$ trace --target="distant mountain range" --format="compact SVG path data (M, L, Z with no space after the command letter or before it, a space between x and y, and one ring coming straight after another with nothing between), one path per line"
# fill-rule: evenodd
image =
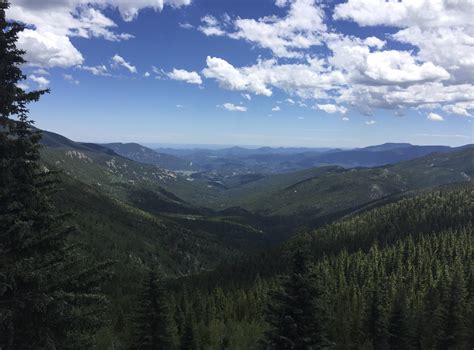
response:
M108 148L120 155L135 161L148 164L156 165L160 167L172 170L187 170L190 166L189 162L172 154L162 153L136 143L110 143L101 145Z
M200 172L215 173L223 175L247 174L251 173L272 174L289 172L329 165L336 165L347 168L358 167L376 167L413 159L436 152L448 152L457 149L446 146L420 146L403 143L388 143L384 144L349 150L322 148L313 149L307 148L274 148L266 147L255 149L236 147L216 150L194 149L177 149L163 148L157 149L158 152L170 154L185 160L192 165L189 169Z
M230 225L245 223L242 227L244 234L238 241L253 240L251 230L260 230L262 225L250 228L255 222L262 222L262 217L291 217L302 223L339 215L379 201L384 201L407 192L451 184L471 182L474 176L474 148L471 144L457 148L442 146L418 146L392 143L351 150L307 150L301 154L302 149L280 149L264 148L253 150L237 147L221 150L189 150L179 156L168 155L137 144L125 144L119 143L103 145L75 142L55 133L44 132L42 143L47 146L42 150L43 158L48 165L61 169L70 177L95 189L102 194L152 215L172 217L179 222L190 215L206 221L208 217L235 215L234 220L223 220ZM166 169L162 165L173 163L176 169L188 165L195 167L194 162L202 162L200 166L211 168L195 172L177 172ZM280 169L282 159L292 164L298 171L288 172L288 168ZM257 170L270 170L283 172L279 174ZM246 242L250 246L255 243Z

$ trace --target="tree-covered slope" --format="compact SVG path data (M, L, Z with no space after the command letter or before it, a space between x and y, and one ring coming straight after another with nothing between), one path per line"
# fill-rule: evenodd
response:
M269 176L234 189L222 191L220 200L211 204L223 206L240 206L255 212L264 213L268 215L288 215L297 214L312 217L320 217L339 212L344 212L393 195L405 192L454 183L471 182L474 175L474 148L470 147L461 150L445 153L437 153L398 164L375 168L362 168L346 169L338 167L327 167L311 169L293 173Z
M118 154L138 162L142 163L155 165L165 169L174 170L189 170L190 166L189 162L176 156L164 153L160 153L154 150L136 143L109 143L102 145L112 150Z
M324 324L328 338L336 349L359 348L367 349L396 348L402 344L408 348L429 349L469 349L474 343L471 332L474 313L474 276L473 272L474 250L474 187L464 189L434 192L398 201L342 220L315 231L302 233L283 248L240 264L221 268L211 273L189 278L174 286L178 320L188 313L200 314L196 327L199 331L199 338L206 348L217 349L224 343L229 343L229 349L254 348L267 326L263 320L268 291L278 286L277 275L286 274L290 256L298 249L308 249L312 258L314 281L323 293L319 301L328 315ZM200 302L196 304L184 300L194 300L188 296L193 294Z

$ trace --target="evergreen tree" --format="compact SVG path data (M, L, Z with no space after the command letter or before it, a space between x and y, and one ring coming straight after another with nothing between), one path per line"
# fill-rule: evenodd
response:
M465 313L468 309L468 306L466 302L467 292L462 270L462 265L458 263L454 272L450 285L449 292L445 297L445 311L442 317L443 321L443 336L439 343L441 349L456 349L471 348L466 346L466 338L467 334Z
M299 249L295 254L292 260L292 266L289 277L285 279L280 290L270 294L270 302L267 308L265 318L270 328L265 334L265 338L262 344L265 349L293 349L297 350L312 349L321 349L328 348L330 344L326 337L326 318L325 311L322 300L322 294L319 287L316 287L308 265L308 255Z
M160 278L154 271L150 271L144 280L137 311L133 320L135 324L132 348L143 350L168 350L174 347L174 326L166 294L166 291Z
M198 343L196 338L196 334L194 322L194 319L191 312L186 316L186 321L182 330L182 332L180 342L180 350L198 350Z
M390 349L397 350L404 350L410 348L410 339L409 334L410 330L409 325L407 305L407 301L406 296L404 291L399 291L396 296L392 306L392 311L390 316L389 327L389 341Z
M385 312L384 306L384 302L382 296L382 290L377 287L370 293L366 314L366 322L365 326L366 332L367 337L372 341L372 345L373 349L377 349L381 350L389 348L387 343L388 335Z
M50 348L63 349L87 347L100 324L105 300L96 287L105 275L99 272L104 266L89 266L85 257L79 255L76 248L68 244L66 239L73 230L64 226L62 215L56 215L48 197L55 185L52 174L40 165L39 142L40 134L32 131L32 122L28 117L28 104L38 100L47 90L26 92L18 85L25 77L19 67L25 63L24 52L16 47L17 36L24 28L22 24L7 21L5 13L9 6L4 0L0 4L0 349L27 349Z

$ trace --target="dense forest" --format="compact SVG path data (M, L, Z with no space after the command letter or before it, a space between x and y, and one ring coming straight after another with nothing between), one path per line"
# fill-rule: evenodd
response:
M251 207L267 200L266 208L254 211L233 207L218 211L182 199L172 191L173 186L181 186L177 193L204 193L206 186L189 184L176 178L174 173L113 156L134 169L131 176L142 170L159 180L147 178L139 189L130 185L136 180L118 181L123 177L96 165L99 161L87 160L88 168L78 163L66 170L51 166L50 158L60 165L59 151L39 145L42 136L29 118L28 104L39 100L48 90L26 92L19 85L26 78L21 69L25 52L16 47L17 36L25 28L22 24L5 20L6 3L0 3L0 349L216 349L473 349L474 342L474 190L469 175L472 168L472 150L467 149L438 157L432 156L385 168L349 170L331 167L266 179L260 183L272 181L273 194L253 201ZM384 196L362 195L368 180L376 179L387 190ZM314 208L310 194L322 194L325 208L310 215L308 211ZM247 198L258 196L251 185L241 191ZM86 152L98 153L94 145L79 145ZM304 190L306 196L290 197L296 188ZM459 181L452 180L454 167L462 174ZM109 151L100 150L100 157L110 156ZM214 191L206 200L217 198ZM299 208L291 214L287 212L292 207ZM88 184L82 178L92 178Z

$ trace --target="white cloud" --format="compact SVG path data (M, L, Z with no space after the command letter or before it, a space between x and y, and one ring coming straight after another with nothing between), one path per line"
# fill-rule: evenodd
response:
M174 80L183 81L191 84L195 84L199 85L202 84L202 80L200 75L196 72L192 71L188 71L181 69L173 69L173 71L167 74L169 78L173 79Z
M212 16L205 16L202 20L203 24L199 29L207 35L226 35L234 39L242 39L263 48L268 49L276 56L289 58L303 56L296 50L307 49L313 46L322 44L321 33L325 32L327 28L323 22L324 12L314 0L301 0L285 1L277 0L277 6L281 7L285 7L289 6L288 13L285 17L281 18L274 16L268 16L257 19L250 19L238 18L233 21L229 18L222 23ZM225 27L233 27L227 30Z
M148 71L146 72L142 75L146 78L150 77L151 75Z
M272 92L271 87L276 87L288 93L294 93L301 97L308 98L326 98L325 89L334 89L335 86L346 84L345 76L341 73L336 71L328 71L322 66L320 60L311 60L305 64L278 64L276 60L259 61L256 65L237 68L221 58L213 57L207 57L207 67L203 71L203 75L207 78L211 78L217 80L221 87L231 90L246 91L266 96L271 96Z
M351 120L347 117L343 117L342 120L344 121L348 121Z
M269 96L273 93L268 89L263 82L257 80L257 75L252 80L249 76L247 72L238 69L234 67L226 61L220 58L207 56L207 67L202 72L205 77L216 79L222 87L230 90L247 91L262 95Z
M115 54L112 58L112 60L114 64L115 67L117 67L121 66L125 68L131 73L137 73L137 71L136 67L131 64L132 63L127 62L124 58L117 54Z
M277 112L281 111L281 108L278 106L276 106L272 108L272 112Z
M243 96L242 97L250 101L251 101L252 98L251 95L245 93L241 95Z
M162 69L155 66L151 66L152 70L152 71L155 75L155 77L154 78L159 80L168 78L168 73L167 73Z
M293 105L295 104L295 101L293 99L289 98L288 98L285 100L288 104Z
M243 106L236 105L231 103L224 103L222 106L226 109L230 111L237 112L246 112L247 110L247 108Z
M184 23L179 23L179 27L183 29L190 29L194 28L194 26L187 22L182 22Z
M344 106L340 106L332 104L317 104L315 107L316 110L316 108L324 111L327 113L333 114L334 113L338 113L345 114L348 110Z
M108 71L107 67L104 65L99 65L97 66L79 66L78 68L82 70L87 71L97 76L109 76L111 75Z
M226 34L225 30L221 28L221 27L218 20L213 16L209 15L208 15L201 18L202 25L197 28L207 36L221 36Z
M337 5L334 11L334 18L339 19L352 20L363 26L371 26L378 25L400 27L418 26L424 28L443 26L454 26L462 24L471 23L474 9L474 4L469 0L458 0L454 1L432 0L392 1L370 0L348 0L347 2Z
M358 0L350 0L345 3L336 6L334 12L334 18L354 21L363 26L372 26L379 25L400 28L390 37L394 40L417 47L418 51L414 57L425 65L425 74L429 75L435 73L433 67L427 67L428 64L443 68L449 75L449 79L445 84L453 85L471 83L474 79L474 51L471 46L474 41L474 21L472 21L472 13L474 13L474 2L469 0L422 0L400 1Z
M64 80L65 80L71 83L71 84L78 85L80 84L80 82L74 78L71 74L63 74L63 76Z
M372 120L368 120L370 121L366 121L365 124L368 125L372 125L376 124L376 121Z
M37 83L39 89L45 89L49 87L50 81L44 77L41 76L31 75L30 74L29 79Z
M84 60L82 55L72 44L70 40L67 36L57 34L50 32L43 32L36 30L26 29L20 33L18 41L18 47L26 51L25 58L30 64L42 67L68 67L82 64Z
M438 121L436 122L443 121L444 121L444 119L441 115L434 113L430 113L427 115L427 119L433 121Z
M17 87L25 91L30 89L29 85L25 83L19 83L18 82Z
M127 33L119 33L115 31L117 27L116 23L101 12L106 8L117 9L125 21L130 21L137 17L139 11L145 8L150 8L160 12L166 5L176 7L189 5L192 0L59 0L15 0L7 12L7 19L17 20L32 26L19 34L18 46L27 51L26 58L30 64L45 67L69 67L82 64L84 60L83 56L71 42L70 37L95 38L101 38L112 41L130 40L133 36Z
M382 108L395 110L411 108L424 109L436 107L455 114L469 116L474 102L473 86L474 72L474 26L471 16L474 9L474 2L467 0L446 1L440 0L386 1L378 0L350 0L335 7L334 18L340 20L352 20L363 26L379 25L396 27L395 33L378 37L372 36L364 39L339 33L326 27L321 3L310 0L276 0L275 4L288 12L283 16L270 15L259 19L240 18L221 21L213 17L206 18L207 27L219 29L214 35L226 35L232 38L244 40L264 49L269 49L275 57L292 58L292 60L259 59L254 64L238 67L219 57L208 57L203 72L204 77L216 80L222 88L271 96L274 89L280 89L292 96L319 101L333 105L343 104L349 108L354 108L369 116L375 109ZM314 58L314 52L308 50L316 45L325 45L328 53ZM394 49L393 41L414 45L414 49Z
M33 73L37 75L49 75L49 73L46 69L40 68L38 68L34 70Z
M470 110L474 110L474 102L460 102L455 104L449 105L444 105L443 110L449 113L458 115L462 116L471 117L472 115L473 114L468 111Z

